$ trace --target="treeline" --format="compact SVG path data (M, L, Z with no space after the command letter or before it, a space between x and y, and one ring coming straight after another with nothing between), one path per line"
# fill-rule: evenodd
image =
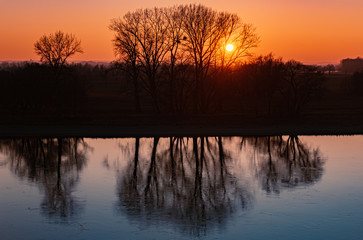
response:
M0 69L0 78L1 92L0 101L3 109L7 109L13 112L31 112L38 113L43 112L55 114L63 112L74 112L84 103L87 84L87 77L84 76L80 68L75 66L71 66L64 68L61 74L56 74L50 66L33 63L24 63L22 64L14 64Z
M89 104L96 95L100 98L108 98L112 95L118 95L114 102L104 103L115 106L122 111L122 105L127 109L134 108L134 112L173 114L226 113L247 113L270 115L277 114L299 114L309 102L321 94L324 75L313 66L307 66L295 61L284 62L268 55L237 66L227 71L214 71L212 75L205 79L204 93L205 101L203 111L194 109L197 101L194 97L196 86L193 66L188 64L177 64L174 69L175 77L171 83L169 76L169 65L163 64L157 72L158 76L158 83L155 87L157 91L156 96L152 95L142 83L137 91L139 102L135 102L135 86L125 69L128 64L114 63L109 66L96 66L77 64L66 66L61 73L55 73L51 67L35 63L28 63L21 65L15 65L0 69L1 87L1 105L13 111L30 112L48 112L57 114L80 113L86 108L93 108ZM151 102L155 101L154 97L157 98L158 106Z

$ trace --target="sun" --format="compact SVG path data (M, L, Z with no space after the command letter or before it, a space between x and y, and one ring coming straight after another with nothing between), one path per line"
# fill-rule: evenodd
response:
M232 44L228 44L226 47L227 52L228 51L232 51L233 49L233 45Z

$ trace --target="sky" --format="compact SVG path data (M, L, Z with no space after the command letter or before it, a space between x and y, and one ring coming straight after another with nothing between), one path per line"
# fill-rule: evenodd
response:
M34 53L34 44L42 35L53 33L58 30L75 34L77 38L81 40L84 53L73 56L70 60L79 61L111 61L115 59L112 44L113 32L108 29L111 19L121 17L127 12L142 8L161 7L192 3L200 3L219 11L227 11L239 15L243 22L253 24L261 40L260 45L253 51L257 55L263 55L271 53L286 60L294 59L307 64L337 64L343 58L350 58L363 57L363 0L357 0L206 0L198 2L194 1L156 0L134 0L130 1L122 0L0 0L0 61L16 61L39 60L39 56Z

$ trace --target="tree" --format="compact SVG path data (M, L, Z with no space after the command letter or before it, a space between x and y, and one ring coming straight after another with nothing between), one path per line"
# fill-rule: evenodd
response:
M128 74L134 86L135 107L137 111L141 111L140 100L140 89L139 85L140 71L140 67L138 63L139 45L137 37L133 34L136 29L138 22L135 15L129 13L124 16L124 19L113 19L109 28L115 32L115 37L113 41L114 47L114 51L116 56L120 62L124 63L124 64L122 69Z
M285 63L285 73L281 83L282 85L280 91L284 99L287 104L288 112L294 116L298 115L308 102L321 93L321 87L324 77L322 73L318 71L316 66L303 65L302 63L292 60Z
M128 13L122 18L112 20L110 27L111 30L115 31L115 36L114 43L116 54L123 55L128 61L133 60L138 61L134 64L138 64L141 68L143 75L141 78L144 88L152 97L156 112L160 112L158 91L159 89L160 80L157 76L159 68L163 62L165 56L168 50L167 39L167 24L163 13L163 9L159 8L153 8L155 9L136 10L138 11Z
M182 46L182 41L186 40L186 36L184 36L183 27L182 29L183 23L184 9L181 5L176 7L168 8L164 9L164 16L166 20L167 28L168 29L167 36L168 52L166 58L167 63L168 67L170 98L170 110L174 112L175 110L180 111L181 109L180 104L182 103L178 100L177 96L180 92L180 85L178 88L176 83L177 78L176 69L177 61L179 66L184 65L185 61L185 57L183 56Z
M284 64L281 58L274 58L271 53L265 56L261 56L255 59L244 67L248 69L250 93L251 100L249 101L253 102L255 110L257 116L261 107L266 108L267 115L271 114L272 101L275 94L281 86L281 80L284 76Z
M225 67L230 66L248 54L248 52L251 48L256 47L259 40L257 36L254 32L254 29L251 25L242 23L240 19L237 15L224 12L218 12L202 5L191 4L184 7L184 17L183 28L187 37L185 45L185 49L189 54L195 69L195 79L194 106L199 106L199 110L206 111L207 105L206 81L210 76L213 64L215 62L215 69L221 66ZM233 43L236 47L234 51L227 57L225 53L225 46L229 43Z
M335 66L332 64L328 64L326 67L325 71L328 71L329 76L331 73L332 72L336 71L335 70Z
M61 31L58 31L53 34L44 35L37 41L34 44L34 49L35 53L39 55L41 62L45 63L52 67L56 71L62 69L68 58L77 53L83 53L81 46L81 41L79 40L72 34L65 33Z
M205 81L212 76L214 70L230 67L249 54L249 50L256 46L259 41L254 29L251 25L243 23L237 15L224 12L218 12L202 5L190 4L192 5L181 5L169 8L142 9L127 13L123 18L113 19L109 28L116 33L113 42L118 59L131 66L130 71L135 83L137 81L135 76L139 77L142 86L152 97L155 109L159 112L160 86L163 80L162 69L167 69L167 78L169 89L171 110L179 110L181 105L177 103L178 85L178 76L176 72L179 66L194 66L193 90L194 94L194 111L206 111L208 99L211 99L210 92L206 90L215 87ZM227 43L231 43L235 46L235 50L229 54L225 54L225 47ZM140 74L135 70L140 69Z

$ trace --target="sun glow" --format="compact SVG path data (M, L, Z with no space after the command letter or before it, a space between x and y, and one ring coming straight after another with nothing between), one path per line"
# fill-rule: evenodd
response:
M228 44L226 47L227 52L228 51L232 51L233 49L233 45L232 44Z

